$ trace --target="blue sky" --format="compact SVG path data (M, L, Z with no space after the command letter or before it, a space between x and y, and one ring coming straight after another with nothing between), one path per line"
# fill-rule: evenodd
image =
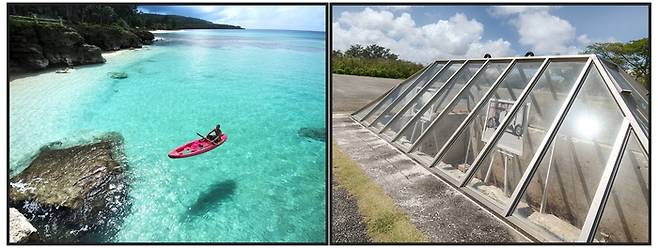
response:
M334 6L332 13L333 47L342 50L355 43L366 44L376 43L389 48L404 59L425 63L440 57L479 57L486 52L495 56L518 55L530 50L538 55L579 53L586 46L594 42L613 41L626 41L648 37L648 7L644 6L599 5L579 6L575 5L559 6L539 6L445 5L423 6Z
M325 6L297 6L291 5L273 6L261 6L249 5L245 6L231 5L226 6L214 5L202 5L198 6L188 5L177 6L173 5L144 5L138 7L138 10L147 13L166 14L179 15L198 18L217 23L236 25L249 29L271 29L294 30L319 31L325 31Z

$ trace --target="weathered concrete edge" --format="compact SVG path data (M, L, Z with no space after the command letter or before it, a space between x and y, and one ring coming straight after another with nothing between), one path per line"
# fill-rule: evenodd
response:
M384 142L387 146L391 148L399 154L402 155L412 161L414 165L421 168L429 173L430 175L444 183L456 191L466 199L482 209L489 215L498 220L504 225L511 230L514 230L521 237L525 238L529 242L533 242L533 239L529 238L529 236L518 228L510 223L507 219L503 218L495 213L485 205L476 201L470 196L462 191L460 188L455 186L442 178L435 173L419 163L418 161L409 156L398 148L389 143L388 141L384 140ZM361 123L351 118L351 114L336 113L332 113L332 119L337 118L348 118L357 124L371 134L383 140L380 135L377 134L370 129L366 127Z

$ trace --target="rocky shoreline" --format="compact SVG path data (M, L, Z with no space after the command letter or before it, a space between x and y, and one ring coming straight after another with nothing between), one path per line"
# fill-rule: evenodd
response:
M146 44L152 44L155 37L150 31L127 28L114 25L97 25L87 24L65 25L49 23L39 23L32 21L14 19L10 18L8 23L9 39L9 74L20 74L67 66L105 63L102 52L134 48L140 48Z
M83 144L66 148L60 148L61 143L54 143L43 148L27 168L10 180L9 197L9 207L18 209L36 230L36 234L26 231L21 234L19 230L29 230L23 222L17 220L21 217L14 218L16 226L10 224L10 230L17 233L16 237L28 237L22 242L35 243L96 243L99 237L110 237L117 232L123 215L129 208L130 203L126 199L129 180L125 174L126 168L123 152L123 139L119 133L110 133Z

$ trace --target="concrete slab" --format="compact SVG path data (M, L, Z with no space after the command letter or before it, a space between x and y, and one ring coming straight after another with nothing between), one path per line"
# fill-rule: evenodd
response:
M357 123L344 114L332 114L333 140L343 152L354 159L372 180L381 186L384 190L410 218L412 222L434 242L446 242L450 243L459 242L475 243L516 242L530 242L523 235L449 185L385 141Z
M332 101L333 112L338 113L351 113L361 108L371 101L383 94L391 88L403 81L402 79L393 79L359 76L336 74L332 74Z

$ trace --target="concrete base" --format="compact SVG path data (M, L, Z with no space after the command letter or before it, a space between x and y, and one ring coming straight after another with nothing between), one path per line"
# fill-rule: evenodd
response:
M519 242L531 242L507 224L478 205L458 191L376 135L352 120L348 115L334 114L332 118L333 132L333 140L345 154L353 158L373 181L381 186L384 190L410 218L412 222L434 242L445 242L449 243L462 242L468 243Z

